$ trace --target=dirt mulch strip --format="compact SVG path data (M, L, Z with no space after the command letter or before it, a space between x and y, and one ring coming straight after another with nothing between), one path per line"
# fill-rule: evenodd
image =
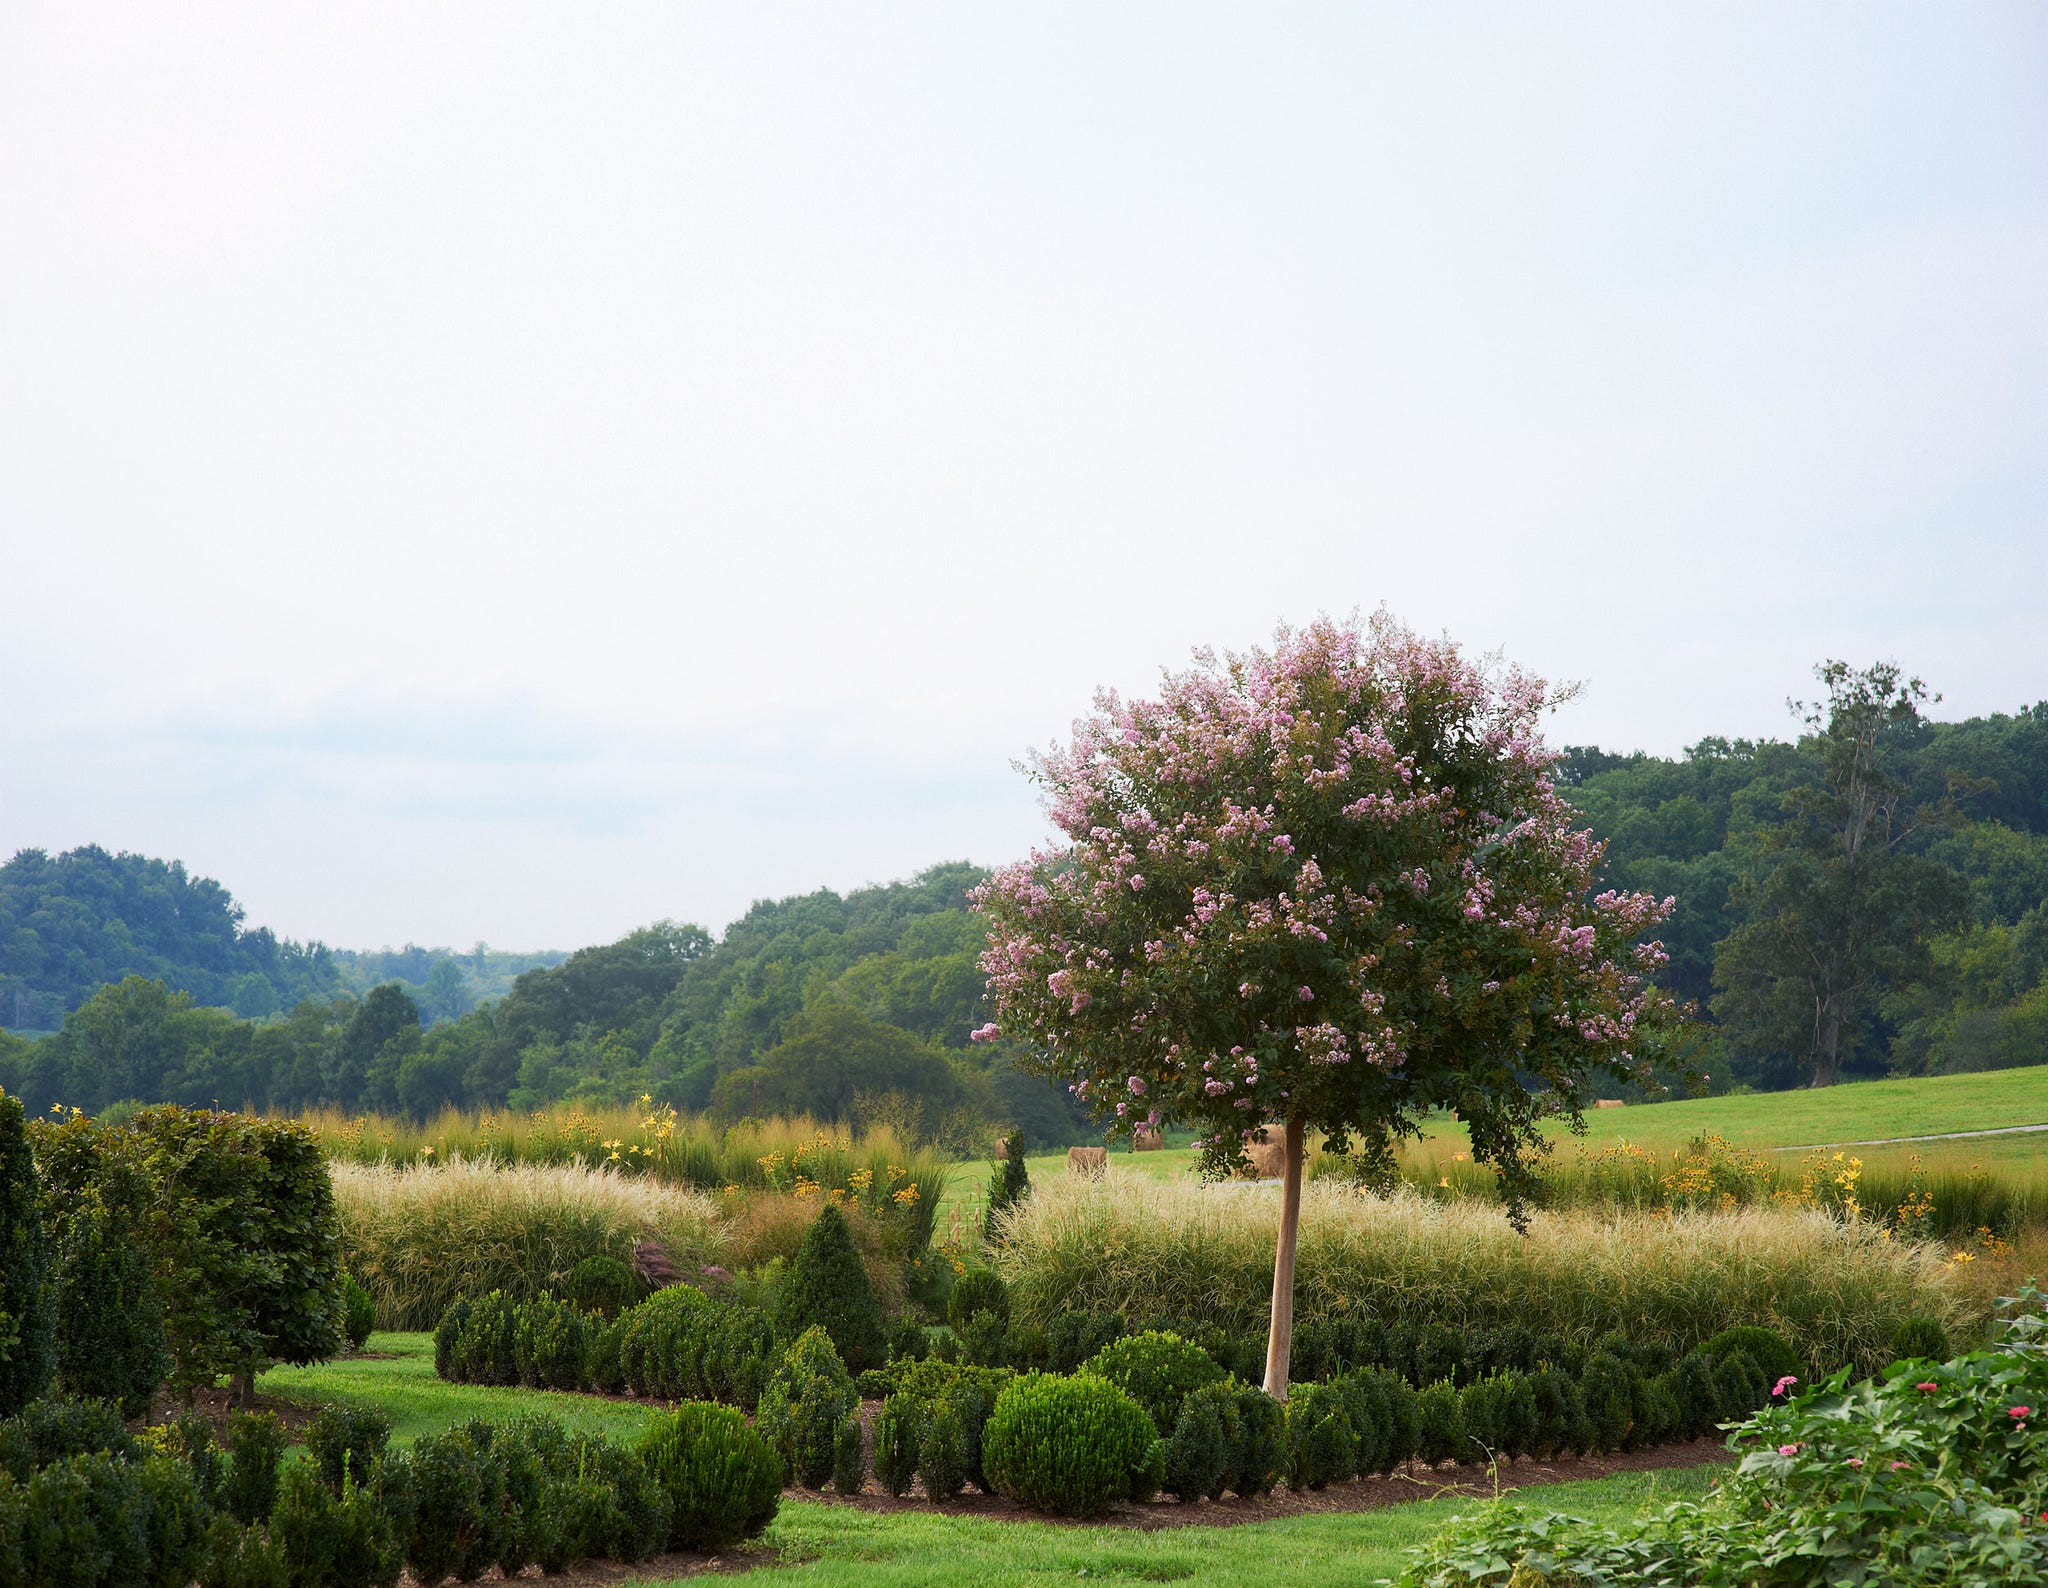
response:
M319 1411L320 1405L258 1393L247 1410L273 1412L288 1431L296 1435ZM200 1388L195 1393L192 1409L208 1420L219 1437L233 1408L230 1403L230 1392L226 1387ZM186 1409L179 1397L160 1390L155 1397L148 1418L129 1423L131 1429L172 1420Z
M1505 1463L1491 1471L1482 1464L1445 1465L1434 1469L1417 1464L1387 1476L1371 1476L1300 1493L1281 1487L1262 1500L1232 1496L1185 1505L1163 1496L1144 1505L1121 1505L1100 1521L1084 1522L1050 1516L996 1495L964 1492L953 1500L936 1504L923 1498L920 1485L902 1499L890 1498L871 1477L858 1496L839 1496L835 1491L785 1490L785 1496L883 1513L910 1509L996 1520L1049 1522L1080 1526L1113 1526L1143 1531L1191 1525L1220 1526L1255 1523L1294 1516L1358 1512L1445 1496L1487 1496L1512 1489L1603 1478L1617 1473L1683 1469L1727 1460L1727 1449L1718 1439L1703 1439L1605 1456Z

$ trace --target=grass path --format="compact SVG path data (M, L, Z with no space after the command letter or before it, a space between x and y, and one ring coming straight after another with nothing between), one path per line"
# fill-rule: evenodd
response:
M751 1557L763 1562L745 1575L750 1588L825 1583L852 1588L1023 1588L1096 1579L1260 1588L1281 1581L1295 1588L1355 1588L1396 1575L1406 1563L1406 1551L1485 1503L1466 1495L1359 1512L1288 1518L1226 1527L1189 1526L1153 1530L984 1519L917 1510L880 1513L827 1502L789 1500ZM638 1438L651 1408L584 1395L447 1384L433 1376L431 1334L380 1333L370 1336L370 1355L302 1368L276 1367L257 1381L260 1393L312 1403L339 1399L381 1407L394 1419L393 1442L402 1446L477 1416L497 1420L523 1411L546 1410L574 1426L627 1442ZM1704 1492L1715 1469L1696 1467L1545 1487L1522 1498L1533 1507L1564 1510L1610 1523ZM658 1574L618 1579L649 1583L681 1580Z
M876 1513L816 1502L787 1501L762 1542L785 1562L748 1573L747 1588L781 1588L829 1582L835 1588L905 1588L923 1584L1018 1588L1091 1580L1188 1583L1195 1588L1359 1588L1395 1576L1407 1563L1406 1551L1489 1502L1464 1496L1354 1513L1301 1517L1227 1527L1187 1526L1143 1532L1114 1527L979 1520L921 1512ZM1534 1508L1562 1510L1610 1524L1704 1493L1716 1469L1707 1467L1613 1477L1546 1488L1523 1499Z

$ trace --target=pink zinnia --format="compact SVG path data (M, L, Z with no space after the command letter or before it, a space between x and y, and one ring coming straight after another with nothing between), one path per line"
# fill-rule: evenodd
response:
M1795 1375L1785 1375L1777 1382L1772 1391L1773 1396L1783 1395L1787 1388L1799 1382Z
M1778 1449L1781 1456L1790 1457L1796 1455L1801 1448L1798 1443L1781 1445Z
M1862 1458L1853 1457L1848 1459L1846 1464L1855 1469L1861 1469L1865 1464Z
M2030 1414L2030 1408L2023 1405L2009 1408L2008 1416L2016 1420L2023 1419Z
M1935 1391L1938 1387L1937 1383L1930 1381L1916 1384L1917 1389L1923 1392L1930 1392Z

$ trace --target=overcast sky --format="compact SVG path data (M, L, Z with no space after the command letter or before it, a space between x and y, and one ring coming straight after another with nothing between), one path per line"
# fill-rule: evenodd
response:
M721 926L757 897L896 878L942 858L1009 859L1046 832L1014 757L1061 732L1102 682L1141 692L1194 645L1256 643L1280 621L1375 607L1586 688L1553 737L1671 753L1707 734L1780 735L1816 660L1896 658L1946 693L1942 716L2020 707L2048 689L2048 8L2029 4L1200 6L324 5L121 7L0 3L0 853L94 843L175 858L228 884L258 924L343 945L579 946L664 916Z

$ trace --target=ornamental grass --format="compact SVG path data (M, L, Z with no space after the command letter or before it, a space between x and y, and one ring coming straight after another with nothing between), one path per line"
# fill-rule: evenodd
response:
M1475 1201L1438 1201L1405 1189L1383 1198L1327 1181L1305 1187L1297 1266L1296 1317L1359 1315L1392 1323L1443 1323L1478 1329L1519 1325L1588 1342L1611 1330L1687 1352L1728 1326L1759 1323L1780 1332L1815 1369L1847 1364L1872 1372L1888 1363L1891 1332L1907 1316L1933 1316L1961 1340L1979 1323L1942 1250L1818 1211L1757 1207L1721 1211L1537 1213L1525 1237L1494 1207ZM1191 1318L1262 1336L1268 1321L1279 1199L1272 1186L1164 1184L1114 1170L1101 1181L1050 1180L1005 1220L996 1259L1020 1317L1046 1325L1066 1308L1116 1310L1133 1319Z
M728 1125L645 1099L631 1106L557 1105L533 1112L472 1113L451 1109L424 1123L397 1117L319 1109L301 1116L333 1163L432 1165L456 1159L507 1166L603 1167L619 1176L719 1192L728 1187L822 1197L837 1190L876 1214L901 1221L905 1250L919 1253L929 1241L951 1166L931 1148L914 1148L886 1126L857 1134L804 1117L741 1121Z
M641 1242L655 1241L687 1278L697 1262L718 1262L728 1239L718 1197L658 1180L574 1165L502 1165L457 1158L430 1168L339 1162L330 1164L347 1270L369 1291L384 1329L431 1329L451 1300L480 1297L497 1288L518 1301L561 1286L579 1261L606 1254L631 1262Z

